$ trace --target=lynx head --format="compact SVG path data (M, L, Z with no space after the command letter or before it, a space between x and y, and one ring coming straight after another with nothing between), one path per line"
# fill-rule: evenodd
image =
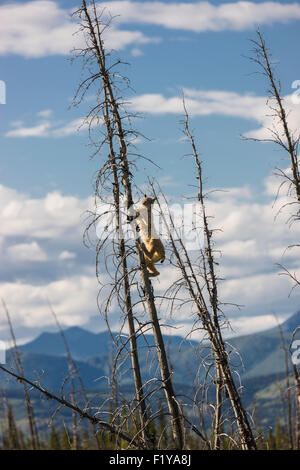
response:
M155 198L146 197L148 196L146 195L145 194L141 204L146 207L149 208L151 208L151 204L152 206L156 200L156 196Z

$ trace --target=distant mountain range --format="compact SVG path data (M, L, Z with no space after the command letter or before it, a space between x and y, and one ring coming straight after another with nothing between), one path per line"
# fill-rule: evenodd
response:
M285 368L284 355L278 326L274 328L257 333L232 338L227 341L239 354L241 358L231 353L233 363L238 367L239 371L244 378L249 378L284 372ZM109 332L93 333L78 327L72 327L63 331L74 360L89 364L108 372L107 365L109 361L112 339ZM182 337L165 335L165 341L171 364L173 364L176 381L186 383L186 366L188 362L190 372L194 373L198 367L197 357L200 353L200 347L196 341L188 341L184 342ZM38 368L45 360L51 362L50 357L56 356L58 363L63 363L66 352L60 333L48 333L44 332L32 341L18 348L25 353L24 359L30 357L34 361L35 355L39 355ZM281 326L282 331L288 343L291 338L292 333L300 324L300 310L286 320ZM153 335L145 335L146 341L140 338L138 342L141 352L141 362L146 353L144 348L148 345L155 345ZM118 334L112 333L115 338ZM193 356L194 361L190 361ZM242 359L243 366L240 364Z
M238 350L239 355L230 351L231 363L242 378L244 402L248 405L254 402L259 402L264 412L263 422L269 423L274 417L274 408L280 407L279 391L276 383L284 378L285 370L284 354L279 329L276 327L265 331L229 339L228 351ZM87 390L93 392L103 390L107 385L107 381L103 378L110 375L112 342L110 332L93 333L78 327L73 327L63 331L73 358L76 362L81 378ZM44 388L58 392L68 374L68 364L64 345L60 333L48 333L44 332L32 341L19 347L22 354L22 360L25 376L34 380L38 379ZM171 367L174 373L173 378L177 390L192 386L193 379L197 374L203 352L203 346L194 341L183 341L182 337L176 336L164 336ZM149 352L147 345L154 346L154 337L148 334L145 339L139 339L140 360L143 379L146 380L154 376L159 376L154 348ZM300 312L297 312L281 325L285 339L289 344L293 330L300 325ZM127 358L123 366L123 375L118 378L120 387L132 387L131 359ZM0 371L0 383L12 394L21 388L19 384ZM12 364L12 353L8 351L8 364ZM198 380L203 376L199 373Z

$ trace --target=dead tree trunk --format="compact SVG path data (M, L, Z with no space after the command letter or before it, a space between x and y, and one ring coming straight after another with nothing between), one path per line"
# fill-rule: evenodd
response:
M143 440L149 449L152 446L148 429L148 418L139 362L135 326L132 308L131 291L127 263L127 255L124 241L120 225L120 183L118 173L118 168L114 142L114 116L112 116L112 108L111 103L113 97L109 74L106 68L106 56L102 42L100 25L97 18L96 5L92 2L90 11L84 0L82 2L82 10L78 11L80 16L83 12L86 21L93 50L97 60L98 66L100 72L99 77L102 81L103 93L104 97L102 110L107 136L107 141L109 149L109 156L110 166L113 177L113 195L116 226L116 230L118 237L118 252L121 260L122 272L122 280L125 299L125 309L129 332L130 350L136 394L138 404L141 434ZM97 177L97 186L100 180L100 176ZM96 192L99 190L96 185Z
M75 393L74 380L74 376L75 374L78 380L83 398L85 401L85 407L90 414L91 411L89 401L85 388L76 365L74 362L67 340L56 314L49 301L48 303L50 310L53 316L62 339L65 349L67 355L68 365L71 383L72 390L71 391L72 395L70 396L72 397L71 401L74 406L76 405ZM77 451L79 448L79 438L78 433L76 412L72 410L73 422L73 435L74 437L73 446ZM97 434L97 430L95 424L89 422L91 431L91 435L95 437L94 438L99 451L101 447Z
M288 350L286 344L282 329L280 324L278 324L280 335L282 347L284 352L285 364L286 394L285 392L286 397L287 409L287 432L289 439L289 445L291 451L293 447L293 430L292 407L292 402L290 382L289 358Z
M256 450L257 446L250 426L246 412L243 406L229 366L228 357L220 329L216 328L212 319L191 260L189 256L182 240L174 225L172 218L170 216L170 221L176 237L176 242L170 231L169 234L169 239L185 284L197 310L198 315L208 336L208 338L212 346L213 352L216 358L216 365L219 367L222 374L222 379L230 400L240 432L242 448L246 450ZM169 225L162 211L161 210L162 219L167 229ZM178 242L181 252L179 251Z
M293 371L295 384L296 394L296 427L295 425L296 430L295 435L295 448L299 450L300 448L300 379L299 372L297 366L298 365L293 364Z
M185 131L187 136L190 140L197 169L197 176L199 184L198 200L201 205L203 223L206 242L205 253L203 256L204 278L208 294L210 309L208 306L205 298L192 262L180 235L170 214L169 217L172 230L176 237L176 241L173 236L165 216L161 209L160 214L167 229L173 252L177 260L177 264L182 274L182 278L196 307L197 313L201 321L210 341L215 360L217 374L216 394L217 392L217 406L215 420L215 449L220 446L221 411L222 405L221 395L223 386L226 388L232 407L238 427L241 439L241 445L244 450L256 450L257 448L250 424L232 375L228 359L226 348L223 340L218 318L219 312L219 307L217 287L217 281L214 268L214 264L211 241L212 232L209 227L204 202L202 178L202 171L194 139L189 127L188 115L185 108ZM155 189L152 184L152 189L156 197ZM161 207L158 200L159 207Z
M300 377L297 364L292 361L292 366L294 378L295 387L296 403L296 407L295 428L295 448L299 450L300 448ZM300 329L299 325L293 332L290 343L289 349L291 353L291 350L293 341L296 334Z
M6 368L0 365L0 369L20 382L29 386L38 391L47 398L53 400L70 409L75 411L80 417L88 419L89 421L118 436L123 439L131 445L135 446L139 449L144 449L144 446L137 440L131 437L118 428L102 420L97 417L92 415L81 409L76 405L74 405L63 398L59 397L53 393L46 390L40 386L36 383L31 381L22 375L17 374Z
M218 296L217 277L215 271L215 264L212 245L212 232L209 227L206 211L204 199L202 168L199 158L194 137L190 129L189 122L189 116L185 104L184 95L183 97L183 104L185 116L185 133L191 144L193 156L196 165L198 185L198 195L197 197L201 207L201 212L204 228L205 246L203 258L204 278L209 297L209 301L212 313L211 326L212 333L218 341L218 347L213 347L216 360L216 369L217 373L216 388L216 406L215 429L215 447L217 450L220 446L221 419L222 413L222 398L223 380L224 378L227 389L239 426L242 439L243 439L245 448L250 449L256 448L256 444L252 432L246 413L242 405L239 394L237 390L232 377L230 368L219 322L219 303ZM224 360L224 369L222 364Z
M275 103L269 106L273 113L273 115L278 119L280 127L282 125L282 131L274 128L272 132L273 137L265 140L275 143L284 149L289 155L292 178L282 172L282 174L294 188L296 194L296 198L299 204L300 202L300 178L298 156L299 135L295 138L289 126L288 122L287 113L283 103L283 99L281 95L281 89L280 80L276 79L272 64L270 59L271 55L267 48L263 37L258 29L257 34L258 40L253 40L255 57L250 59L258 65L266 77L270 86L269 95L269 99ZM253 140L261 140L259 139L250 139ZM282 132L283 130L283 139L282 136Z
M116 159L118 159L118 169L121 176L121 182L124 189L128 209L132 206L133 202L131 183L131 173L129 167L126 138L120 113L118 101L115 97L111 75L106 66L106 54L103 43L100 21L97 15L96 6L94 0L88 8L86 1L82 0L82 8L79 12L80 16L84 15L85 27L88 31L89 41L98 66L98 75L101 79L105 93L104 99L106 116L105 120L108 136L112 136L111 129L115 128L114 134L118 142L118 152L111 152L112 165L116 165ZM184 447L183 427L180 408L176 399L173 386L163 339L155 305L153 290L146 267L140 239L136 238L136 250L142 277L142 281L155 339L162 379L171 418L175 446L180 449ZM127 314L132 348L131 353L134 366L137 396L139 396L140 418L143 418L142 429L146 429L145 424L146 413L145 409L141 383L137 384L140 380L140 374L139 369L136 365L137 350L130 296L130 287L126 272L126 261L127 255L123 239L120 239L120 253L124 269L123 283L127 306ZM114 198L117 205L119 181L114 174Z
M262 73L266 77L269 88L268 91L268 105L273 116L277 121L272 129L268 129L271 133L270 138L264 139L248 139L256 141L268 141L277 144L289 156L290 164L290 173L279 168L277 175L281 177L282 181L278 189L278 194L283 185L288 184L287 195L293 197L293 202L286 205L296 205L297 209L295 213L289 218L289 221L299 221L300 185L299 156L298 153L300 134L296 135L295 130L291 130L288 120L288 115L281 92L281 85L280 80L276 75L271 59L272 57L271 53L267 47L262 34L257 30L257 40L253 40L254 48L254 56L250 58L258 66ZM280 332L284 350L287 375L286 381L287 387L288 409L287 423L290 445L293 449L293 433L291 403L289 376L288 357L287 350L281 329ZM296 415L296 447L299 447L299 379L297 367L293 363L293 369L295 381L297 402ZM296 274L289 271L286 267L279 265L284 270L280 274L288 276L294 284L292 290L300 284ZM290 246L287 248L299 247L299 244Z
M39 438L33 409L31 401L26 383L22 382L23 386L25 398L27 414L27 419L28 419L31 441L31 443L33 450L38 450L40 446L39 443ZM3 299L1 299L3 307L5 311L10 330L11 337L13 342L13 351L14 361L18 370L19 374L23 376L24 374L22 363L16 340L10 316L9 311Z

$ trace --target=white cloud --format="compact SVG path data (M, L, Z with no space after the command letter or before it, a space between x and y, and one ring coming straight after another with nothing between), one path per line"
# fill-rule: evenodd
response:
M73 120L66 124L62 124L59 126L57 122L43 121L37 124L30 127L25 126L22 121L18 122L18 125L14 122L11 124L14 129L10 130L5 133L5 137L14 138L26 138L30 137L47 138L51 137L55 138L66 137L87 130L87 125L84 118L78 118Z
M0 34L0 54L18 54L28 57L38 57L55 54L64 54L68 53L79 39L73 36L77 28L75 23L71 21L67 11L60 8L55 1L40 0L24 3L15 3L3 5L0 8L1 23Z
M184 88L186 106L191 116L203 116L215 114L232 116L263 121L266 108L266 97L262 97L251 94L240 94L235 92L214 90L197 90ZM179 93L172 97L165 97L161 94L144 94L131 98L130 106L136 111L147 112L154 114L164 114L168 113L179 114L183 113L182 100Z
M60 193L56 191L47 194L44 198L34 199L24 194L22 194L10 188L0 185L0 214L2 222L0 228L0 236L9 237L20 236L43 239L49 239L59 237L64 237L73 238L82 234L82 223L84 212L91 207L91 199L87 198L81 200L73 196L64 196Z
M253 192L251 187L247 185L246 185L242 187L229 187L224 189L218 190L214 190L213 195L213 199L216 200L220 200L224 201L224 199L227 200L237 199L237 198L241 201L245 200L249 200L253 198Z
M281 137L284 142L286 140L284 134L282 125L278 118L272 116L273 113L271 112L269 107L265 106L264 109L264 113L262 107L259 109L256 118L257 121L262 123L261 127L253 130L246 133L245 136L257 139L268 139L273 138L272 131L277 131ZM282 97L282 101L288 116L288 123L289 129L296 139L299 137L300 133L299 129L300 127L300 108L298 103L293 100L294 96L292 95L287 95ZM276 102L275 104L273 100L269 102L269 106L273 106L277 109Z
M23 334L29 336L31 330L35 334L53 323L47 304L48 297L64 325L82 325L88 321L90 315L94 315L97 311L96 298L98 286L94 270L93 263L89 264L90 259L85 260L82 254L77 262L78 253L89 252L83 246L82 237L85 224L85 211L92 207L92 198L81 199L71 196L65 196L58 192L48 193L44 198L33 198L0 184L0 216L2 221L0 231L0 255L1 265L5 265L6 281L1 278L0 287L0 296L4 298L11 310L16 328ZM6 324L4 317L0 314L0 331L5 332ZM69 267L62 260L74 260L76 267Z
M270 131L277 129L284 139L282 126L278 119L271 116L267 97L257 96L251 93L240 94L232 91L208 90L199 90L184 88L186 106L190 116L222 115L254 121L261 127L245 132L245 137L268 139L273 137ZM13 121L11 125L12 129L6 132L5 136L17 138L40 137L52 137L57 138L70 136L87 130L87 122L81 117L64 124L58 124L57 121L44 120L30 127L25 125L22 121ZM133 111L158 115L170 114L183 115L182 100L179 93L175 96L167 97L161 94L145 94L132 97L128 106ZM300 123L300 106L292 100L293 95L287 95L282 99L288 115L289 130L297 137L299 133ZM101 124L101 118L97 125Z
M230 320L235 331L240 334L266 329L274 325L274 314L283 319L299 309L300 295L299 289L294 290L293 294L289 297L293 284L290 278L278 275L283 271L277 264L282 264L300 277L299 249L295 248L285 251L288 246L299 242L300 236L300 226L296 223L290 228L286 222L294 208L287 205L279 217L275 217L279 209L286 203L293 200L281 192L274 207L271 207L280 181L277 177L277 184L273 181L273 177L269 176L265 181L265 187L269 196L266 201L258 203L254 197L255 193L251 187L226 189L226 192L213 192L206 202L207 215L214 217L210 221L211 228L222 229L214 233L214 238L216 251L215 256L218 263L216 269L219 276L223 279L219 284L219 295L222 302L236 304L244 306L241 310L231 307L224 307L225 313ZM162 276L153 280L154 288L161 294L178 278L178 273L167 265L158 266ZM183 333L187 334L189 330L188 320L190 314L187 305L184 310L172 312L176 322L185 323ZM190 251L192 257L198 254Z
M53 111L50 109L46 109L44 110L43 110L37 113L38 116L44 118L48 118L52 115Z
M13 121L10 123L11 127L17 128L22 127L24 123L23 122L22 120L16 120L14 121Z
M217 194L207 204L208 213L214 215L213 223L215 228L221 228L222 232L215 232L217 247L221 252L219 274L226 279L220 283L220 296L224 301L240 304L246 306L241 312L229 310L232 319L239 318L247 324L248 320L254 316L280 314L284 316L292 313L299 308L300 294L299 290L295 290L291 298L289 296L293 283L288 277L279 275L282 270L277 264L282 264L300 275L300 264L298 258L298 251L294 249L286 251L287 247L298 242L300 238L300 227L297 223L290 227L286 223L290 215L294 210L293 206L287 205L277 217L278 209L283 207L287 202L291 202L294 198L288 197L283 191L279 194L276 205L271 207L280 182L278 178L275 184L272 176L265 179L265 187L269 196L267 201L260 203L255 202L250 199L242 201L239 197L222 199L222 193ZM257 320L253 319L254 328L260 330L259 316ZM268 322L264 328L268 328Z
M83 326L96 311L97 284L94 273L93 263L87 267L78 255L78 249L82 246L83 214L92 204L91 199L82 199L53 192L42 198L36 199L0 185L0 257L10 275L16 279L0 283L0 293L15 312L17 325L29 329L42 329L51 324L51 317L45 300L48 296L65 325L78 324ZM290 208L288 206L282 217L274 218L278 208L271 208L276 184L270 185L270 177L264 181L270 198L265 202L257 203L250 187L232 188L227 192L213 193L206 205L209 216L214 214L214 227L223 229L215 233L216 247L224 252L220 260L219 274L226 279L220 283L220 296L223 301L237 303L245 306L241 311L227 308L226 313L237 332L255 331L270 326L273 314L280 314L282 318L299 308L300 294L297 290L288 298L291 287L290 279L278 275L280 269L274 265L279 262L300 274L298 252L288 252L282 257L287 246L298 241L300 237L300 228L295 224L290 230L285 223ZM167 262L159 266L160 277L153 280L155 291L161 294L179 275ZM191 326L190 312L183 310L173 314L174 324L183 326L178 333L187 334ZM48 273L52 265L51 279L38 277L36 282L31 281L30 274L38 266L45 265ZM28 278L16 269L17 261L28 263ZM59 268L67 269L68 263L60 263L64 259L77 264L68 272ZM278 200L278 206L289 200L283 193Z
M266 120L265 116L268 111L266 105L266 98L247 94L241 95L234 92L211 90L206 91L190 89L184 89L186 105L191 116L202 116L216 114L255 120L263 125ZM14 122L10 125L14 128L5 133L6 137L22 138L31 137L63 137L75 134L79 131L84 131L88 128L84 118L77 118L66 124L58 124L54 119L53 121L45 120L30 127L25 125L22 121ZM156 114L164 114L171 113L181 115L183 111L181 97L178 95L173 97L167 98L160 94L144 94L130 98L129 108L135 111ZM295 105L295 110L300 115L299 109Z
M257 245L256 240L235 240L222 245L222 251L232 258L243 259L256 258L258 249Z
M8 138L47 138L61 138L66 137L87 131L89 127L87 120L83 116L72 120L67 123L57 122L57 120L43 120L38 124L31 126L26 126L23 121L14 121L9 125L14 128L6 132L4 136ZM103 120L101 116L91 122L90 127L91 129L102 124ZM37 114L41 116L48 113L48 109Z
M52 55L64 55L69 54L74 47L79 47L84 45L84 39L81 33L75 34L78 30L78 25L76 21L71 18L71 11L61 8L58 3L52 0L39 0L23 3L13 3L0 6L0 15L1 19L0 32L0 55L15 54L21 55L25 57L37 58ZM153 41L157 41L157 38L149 38L139 31L134 31L118 30L113 26L106 35L106 44L108 48L122 49L130 45L144 44Z
M128 46L132 45L136 46L137 45L142 45L150 43L156 43L156 44L160 42L160 38L156 37L149 38L139 31L128 31L116 29L113 25L107 31L104 36L105 44L107 48L118 49L123 49Z
M294 20L300 19L300 3L261 2L257 3L248 1L233 2L216 5L206 1L200 2L176 2L168 3L156 1L135 2L129 1L113 1L109 2L101 2L100 7L106 6L112 15L121 15L115 20L121 23L143 23L157 25L170 29L185 30L197 32L233 30L238 31L250 29L262 24L285 23Z
M41 248L37 242L34 241L30 243L22 243L10 246L7 250L9 257L13 260L18 262L21 261L47 261L47 255Z
M99 7L102 11L104 5L114 15L118 15L110 29L105 34L107 48L122 49L132 44L137 51L139 45L159 41L158 37L148 37L140 31L119 29L115 26L125 23L150 24L172 29L191 31L195 32L232 30L237 31L246 30L260 25L278 23L286 23L300 18L300 5L296 3L264 2L259 3L249 2L234 2L217 5L207 2L184 3L144 2L115 1L111 2L101 2ZM85 43L82 34L73 34L79 29L76 21L71 18L71 10L61 8L55 0L37 0L23 3L11 3L0 6L1 25L0 30L0 55L14 54L35 58L53 55L66 55L75 47L80 47Z
M133 48L131 51L131 55L135 57L139 57L139 56L143 55L143 51L139 48Z
M13 314L13 320L16 325L31 328L38 327L42 329L47 326L52 324L53 320L46 300L49 299L62 324L70 326L73 325L82 325L88 321L89 315L95 314L96 308L97 282L94 275L89 276L79 275L70 277L66 279L61 279L41 285L32 285L28 283L17 282L9 283L0 283L0 297L4 298ZM6 323L5 318L1 316L0 321L0 325L4 328Z
M12 130L8 131L5 135L7 137L16 137L20 138L37 137L48 137L49 135L50 123L47 121L41 123L34 126L30 127L19 126Z
M260 96L256 96L251 93L240 94L235 92L214 90L199 90L184 88L186 106L190 115L195 116L220 115L240 118L255 121L260 124L259 128L250 131L245 134L246 137L264 139L273 138L272 134L269 129L276 129L282 134L283 129L277 118L271 116L270 110L267 97ZM130 108L135 111L153 114L173 114L182 115L183 111L182 100L178 92L178 96L166 97L161 94L144 94L131 98ZM289 127L291 132L298 136L300 125L300 108L298 104L293 101L293 95L288 95L282 98L284 105L288 114Z
M240 317L232 319L231 324L232 329L234 333L238 331L239 335L255 333L256 332L272 328L277 327L279 321L279 324L286 319L286 315L276 315L276 317L271 314L265 315L246 317Z
M68 251L69 250L65 250L60 253L59 258L61 260L68 260L76 258L76 253Z

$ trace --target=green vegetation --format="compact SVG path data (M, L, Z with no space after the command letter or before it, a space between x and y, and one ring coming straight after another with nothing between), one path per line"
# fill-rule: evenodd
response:
M2 426L0 446L0 450L28 450L32 449L30 440L17 425L15 419L12 406L10 404L7 411L6 422ZM71 428L67 426L56 427L52 424L49 430L40 433L40 450L73 450L73 440ZM268 432L263 434L259 428L257 431L257 442L259 450L282 450L289 449L289 439L285 426L281 424L279 419L277 419L275 428L270 428ZM154 448L165 449L172 447L172 440L166 418L161 414L155 423L151 423L151 431ZM78 431L79 439L79 450L97 450L98 448L94 436L82 425ZM110 433L99 430L98 435L101 450L111 450L116 449L116 437ZM197 438L194 433L187 436L186 448L190 450L206 450L202 440ZM232 448L232 444L228 438L222 439L222 450L228 450ZM134 424L127 425L127 431L130 435L134 435L136 430ZM121 440L120 441L117 448L123 449L127 448L127 443Z

